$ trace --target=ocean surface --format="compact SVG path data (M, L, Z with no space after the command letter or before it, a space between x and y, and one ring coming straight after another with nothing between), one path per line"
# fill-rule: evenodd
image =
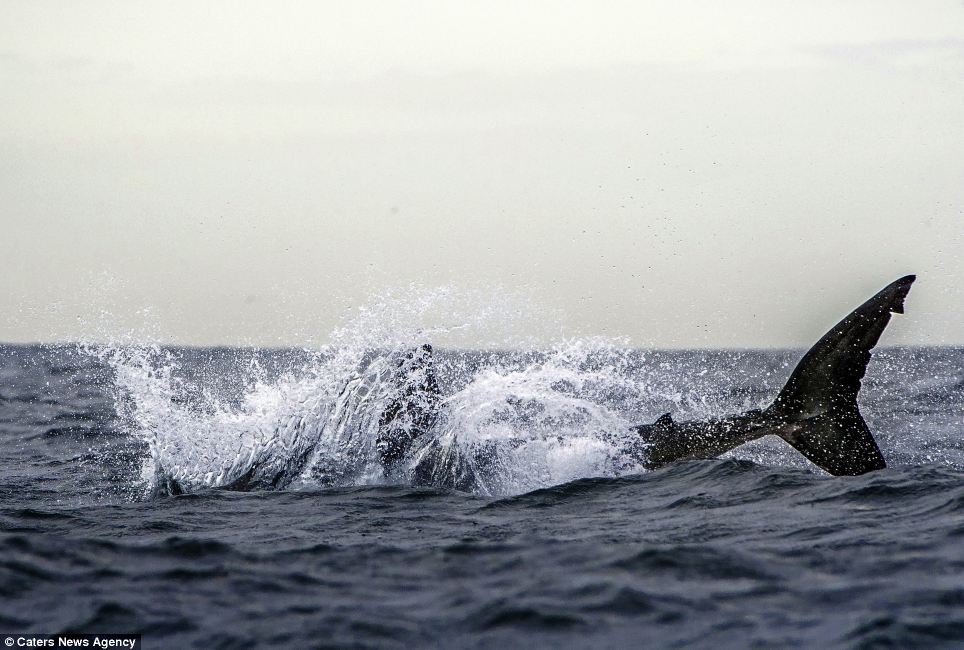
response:
M633 351L600 341L573 341L539 352L438 351L436 360L447 416L434 434L466 449L496 449L499 460L471 492L410 486L403 472L387 478L371 464L373 418L377 419L380 351L350 345L324 350L176 349L147 346L0 346L0 633L142 633L145 648L326 647L780 647L907 648L964 647L964 349L879 349L868 370L859 403L890 467L861 477L831 478L779 440L757 440L719 459L686 462L646 473L611 445L613 434L671 411L677 419L710 417L767 405L785 381L802 351ZM282 488L235 491L220 489L253 466L290 473ZM173 476L185 494L169 496L159 487Z

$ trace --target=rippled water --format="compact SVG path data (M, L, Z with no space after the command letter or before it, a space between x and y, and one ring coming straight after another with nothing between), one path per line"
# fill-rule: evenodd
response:
M647 474L620 457L605 437L614 428L653 420L667 410L688 418L719 415L764 405L777 393L799 352L635 352L600 341L572 341L541 353L440 352L437 363L448 415L435 434L466 448L496 448L499 460L471 493L410 487L402 474L386 478L370 465L371 413L379 407L378 375L369 371L387 350L347 346L324 351L170 350L147 347L1 347L0 365L0 632L142 632L148 647L273 645L348 646L708 646L961 647L964 637L964 349L881 350L870 365L860 405L891 467L859 478L829 478L778 440L757 441L717 460L687 462ZM284 489L229 493L216 487L249 466L284 468L307 452L308 459ZM177 474L190 494L157 497L157 477ZM365 389L333 408L353 377L368 377ZM347 443L353 454L332 462L330 451Z

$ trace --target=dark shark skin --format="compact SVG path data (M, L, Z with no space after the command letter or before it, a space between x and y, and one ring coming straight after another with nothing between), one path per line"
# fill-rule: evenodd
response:
M771 406L766 409L717 420L676 422L667 413L652 424L635 428L645 446L644 466L653 470L679 460L714 457L738 446L766 435L778 435L820 468L834 475L856 475L885 468L886 464L877 444L860 413L856 399L873 349L887 325L892 313L903 313L903 303L916 277L911 275L893 282L848 315L819 340L804 356Z
M890 284L849 314L829 331L803 356L778 396L768 408L719 419L677 422L667 413L653 423L634 427L639 439L624 451L648 469L656 469L681 460L713 458L749 441L768 435L779 436L814 464L833 475L858 475L885 468L886 463L874 438L858 410L857 397L871 354L893 313L903 313L903 303L916 277L908 275ZM471 467L456 449L431 441L424 441L410 475L413 484L469 490L474 482ZM400 453L420 436L409 431L403 444L394 446L395 455ZM430 363L432 359L423 357L422 363Z
M433 349L428 343L409 352L397 362L393 379L396 387L395 394L379 418L376 448L386 474L391 473L404 458L415 439L434 425L438 413L440 397L433 361Z

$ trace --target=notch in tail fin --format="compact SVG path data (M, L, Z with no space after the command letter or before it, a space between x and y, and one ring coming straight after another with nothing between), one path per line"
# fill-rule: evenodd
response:
M858 475L887 466L873 436L859 412L857 398L872 350L889 322L892 313L904 313L903 302L917 276L908 275L890 284L847 316L821 338L803 357L767 413L784 421L780 434L787 442L815 464L834 475Z

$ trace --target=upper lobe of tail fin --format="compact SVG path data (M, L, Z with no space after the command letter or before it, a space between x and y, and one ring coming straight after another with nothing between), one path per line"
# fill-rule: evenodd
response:
M890 284L847 316L828 332L805 354L768 411L788 422L784 438L814 463L833 474L859 474L884 467L885 463L874 439L859 412L856 399L873 349L890 320L892 313L903 313L903 302L917 276L908 275Z

